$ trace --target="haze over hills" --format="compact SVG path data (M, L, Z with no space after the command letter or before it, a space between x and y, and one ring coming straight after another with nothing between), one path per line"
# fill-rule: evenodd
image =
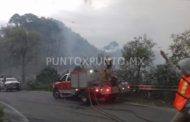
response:
M120 47L120 45L115 41L113 41L108 44L109 45L104 46L104 48L102 50L107 53L107 54L115 57L119 57L122 56L121 50L122 52L122 47ZM161 53L157 50L153 50L153 52L155 56L155 58L153 62L155 65L164 63L164 60L160 54Z
M115 41L110 42L106 47L105 45L103 49L107 52L111 52L115 51L119 49L119 44Z
M54 57L61 56L77 56L81 57L96 56L99 54L104 52L109 55L116 56L121 56L121 52L122 46L119 45L118 42L114 41L111 42L107 45L102 48L104 49L99 49L95 47L95 46L91 44L84 38L79 34L73 31L62 22L54 19L50 18L39 17L33 14L28 14L20 15L16 14L11 17L9 23L14 22L19 23L23 26L29 30L34 31L39 33L41 38L40 44L40 48L41 56L44 58L48 56ZM159 52L155 51L156 61L155 59L156 64L162 62L159 55Z
M102 49L99 49L92 45L84 38L79 34L73 31L63 23L57 20L50 18L39 17L33 14L26 14L22 15L16 14L11 17L9 21L9 25L16 24L21 26L30 31L34 31L40 34L40 39L37 52L38 52L37 57L29 62L28 67L28 71L27 69L28 74L37 73L43 68L46 66L46 58L48 57L52 57L56 59L58 57L88 57L97 56L100 54L104 54L104 56L108 55L116 57L122 56L121 51L122 48L120 46L115 40L111 42ZM15 65L19 62L11 62L7 61L6 63L2 60L3 67L0 69L7 74L14 74L18 69L19 65ZM61 71L70 67L67 66L57 66L57 71ZM160 63L159 53L155 52L157 58L155 58L157 63ZM6 57L6 54L0 54L2 55Z
M109 45L104 46L102 50L109 55L116 57L120 57L121 55L121 49L119 44L117 43L119 42L113 41L108 44Z
M57 20L50 18L39 17L33 14L23 14L25 15L14 14L10 19L8 23L8 26L17 25L15 26L20 26L29 31L37 32L40 36L40 40L38 42L38 47L35 54L34 58L33 58L27 63L27 67L26 74L30 74L30 76L34 76L37 73L42 69L47 66L47 57L55 58L54 59L54 63L57 63L57 58L64 57L82 57L97 56L97 55L102 52L94 46L92 45L84 38L77 33L76 33L69 28L63 23ZM20 72L18 72L18 68L20 69L19 59L15 60L16 59L12 60L13 57L9 57L7 53L1 53L0 57L1 56L3 60L0 60L2 66L1 67L0 73L3 74L9 74L15 76L20 76ZM53 67L56 67L58 71L63 71L69 68L68 66L64 65L56 65ZM5 63L4 59L5 60L7 60Z
M17 14L16 14L12 16L9 22L15 23L19 23L27 29L31 31L34 31L40 34L41 40L41 45L40 45L42 50L41 51L43 55L48 56L91 56L96 55L99 51L97 48L90 44L88 42L85 38L81 37L80 34L74 32L63 23L57 20L50 18L39 17L35 15L31 14L26 14L21 16Z

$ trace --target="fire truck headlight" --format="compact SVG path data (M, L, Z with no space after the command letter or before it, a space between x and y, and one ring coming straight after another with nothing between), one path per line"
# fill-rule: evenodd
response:
M89 69L90 74L91 74L95 71L91 69L90 71Z
M97 92L99 92L99 89L97 88L94 90Z
M77 92L80 90L77 88L74 90Z

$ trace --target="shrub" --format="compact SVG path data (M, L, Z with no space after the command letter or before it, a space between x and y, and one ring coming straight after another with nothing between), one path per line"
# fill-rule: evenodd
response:
M60 76L59 75L55 69L50 67L45 67L47 68L42 69L39 74L36 75L36 80L34 82L30 82L29 85L28 83L29 89L34 90L51 90L51 86L54 81L58 80Z

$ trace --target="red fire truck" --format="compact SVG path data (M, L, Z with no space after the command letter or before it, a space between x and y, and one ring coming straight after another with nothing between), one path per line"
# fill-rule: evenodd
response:
M113 101L115 100L117 95L119 92L119 88L117 84L117 78L113 76L108 80L106 81L101 81L101 77L102 73L100 72L95 71L91 69L92 70L76 70L70 73L65 74L60 80L55 82L53 85L53 95L55 99L61 98L64 97L71 97L76 96L74 97L79 97L83 103L95 103L98 101Z

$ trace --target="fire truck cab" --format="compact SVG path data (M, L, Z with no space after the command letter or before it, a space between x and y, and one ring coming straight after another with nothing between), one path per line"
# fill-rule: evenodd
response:
M59 98L65 96L63 97L71 96L73 92L72 93L71 82L70 73L68 73L66 74L60 78L60 80L55 82L53 85L53 94L55 98Z

